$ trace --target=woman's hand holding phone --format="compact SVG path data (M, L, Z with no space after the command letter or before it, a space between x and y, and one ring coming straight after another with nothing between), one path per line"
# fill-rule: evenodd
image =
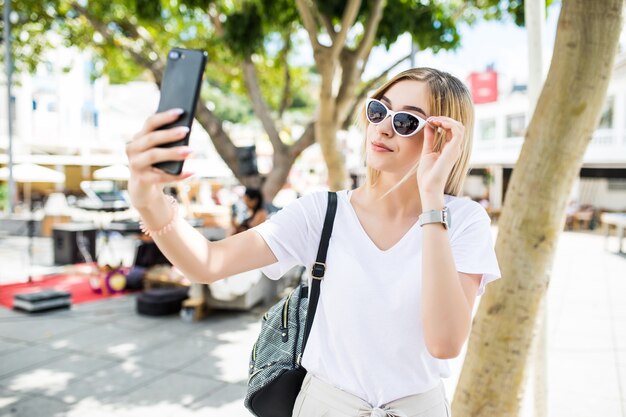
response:
M147 119L142 129L133 136L133 140L126 145L126 152L129 162L130 176L128 184L128 189L132 205L139 210L149 207L153 202L163 194L164 184L182 180L191 177L193 173L182 173L178 175L172 175L152 166L156 162L185 160L192 154L189 146L178 146L166 148L156 146L179 140L187 135L189 128L182 126L164 130L156 130L161 126L174 122L182 115L183 109L171 109L164 112L154 114Z

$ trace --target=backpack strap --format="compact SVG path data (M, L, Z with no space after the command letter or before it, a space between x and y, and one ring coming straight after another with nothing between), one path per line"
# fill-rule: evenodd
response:
M331 237L337 206L337 193L328 191L328 204L316 260L312 267L311 276L312 274L312 284L308 304L307 316L303 340L302 353L304 352L313 322L319 298L321 281L324 277L326 265L325 265L330 237Z

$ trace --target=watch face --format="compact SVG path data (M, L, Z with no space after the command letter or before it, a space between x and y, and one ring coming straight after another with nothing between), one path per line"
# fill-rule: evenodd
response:
M447 228L450 228L451 226L451 220L450 211L448 207L445 207L442 213L443 221Z

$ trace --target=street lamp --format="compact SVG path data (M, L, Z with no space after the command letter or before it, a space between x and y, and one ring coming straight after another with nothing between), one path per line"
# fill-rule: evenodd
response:
M13 117L12 94L11 90L12 84L12 65L11 42L11 24L10 20L11 8L11 0L4 0L3 16L4 28L4 32L3 36L5 48L5 57L7 88L7 92L8 140L8 164L9 170L8 183L9 187L8 192L8 203L9 213L13 213L15 200L16 191L15 183L13 177L13 146L12 127Z

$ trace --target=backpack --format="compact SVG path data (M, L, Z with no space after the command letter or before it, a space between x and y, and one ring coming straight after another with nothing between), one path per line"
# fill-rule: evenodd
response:
M329 191L327 209L316 260L311 270L312 280L310 295L308 285L300 284L289 294L269 309L262 319L262 327L258 338L252 349L249 366L248 390L244 402L245 406L257 417L291 417L294 405L307 371L301 365L301 360L313 322L320 292L320 283L324 276L327 251L337 206L337 194Z

